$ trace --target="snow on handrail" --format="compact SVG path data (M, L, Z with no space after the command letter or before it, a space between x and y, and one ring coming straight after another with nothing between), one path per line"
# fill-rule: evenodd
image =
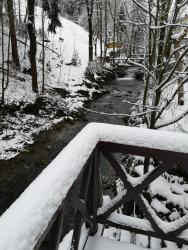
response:
M175 133L151 130L140 128L134 128L122 126L96 123L90 123L73 139L51 163L36 179L0 218L0 250L26 250L33 249L39 236L44 232L54 214L79 174L91 154L93 150L100 141L106 142L110 142L127 145L179 152L184 153L188 153L188 135Z

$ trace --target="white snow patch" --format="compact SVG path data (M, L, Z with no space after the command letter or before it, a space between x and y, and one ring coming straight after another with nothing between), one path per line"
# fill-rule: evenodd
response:
M153 199L151 203L151 205L157 212L161 212L165 214L169 213L170 212L169 209L167 209L163 203L156 199Z

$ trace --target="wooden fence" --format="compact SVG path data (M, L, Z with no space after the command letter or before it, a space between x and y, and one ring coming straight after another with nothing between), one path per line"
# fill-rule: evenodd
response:
M144 196L144 192L154 180L173 167L188 169L188 136L180 134L120 126L94 123L89 125L80 132L77 136L64 150L57 158L52 165L48 167L26 191L0 219L0 249L4 249L11 250L16 249L10 243L24 237L24 243L27 242L27 237L33 233L33 228L37 228L37 232L30 240L30 244L36 249L57 250L64 234L63 229L63 225L65 216L66 206L71 203L76 212L71 215L74 216L73 238L72 236L71 250L77 250L79 246L82 224L86 225L91 236L97 233L99 224L110 226L160 239L177 243L188 245L188 238L180 234L188 228L188 215L186 215L175 222L166 223L162 223L148 203ZM129 154L157 160L159 166L142 176L140 182L134 183L130 182L126 173L119 162L116 158L117 153L125 155ZM101 180L101 173L103 166L101 163L101 154L107 160L114 171L116 176L120 178L123 183L125 188L121 195L116 196L107 204L103 202L103 190ZM64 183L68 177L64 174L69 168L71 173L77 172L74 177L70 177L72 181L69 190L64 197L52 216L48 211L48 190L57 184L55 178L50 178L54 173L61 180L60 172ZM132 199L142 211L145 216L146 220L116 214L117 209L131 201ZM49 223L40 225L44 222L44 218L38 219L37 210L41 206L40 211L42 210L51 216L45 220ZM41 199L35 198L36 190L41 187L39 182L44 180L43 187L44 191L39 193ZM45 211L43 206L40 204L46 194ZM17 245L16 250L25 249L23 244ZM19 226L20 221L27 224L23 229ZM35 203L34 211L29 206ZM26 221L25 221L30 215L35 217ZM19 214L15 212L21 209L23 210ZM64 188L63 182L59 187ZM42 247L45 241L45 248ZM83 157L79 156L82 152ZM32 210L27 213L28 209ZM55 167L60 164L57 169Z
M169 231L165 232L163 230L150 212L143 196L144 190L156 179L166 171L174 166L183 167L187 170L188 158L188 154L141 147L120 144L108 142L99 142L93 151L89 159L83 168L82 171L70 190L65 201L63 201L57 212L54 216L46 231L38 242L35 249L39 249L39 247L46 236L49 232L48 249L50 250L58 248L62 232L63 214L66 201L71 201L76 210L75 221L71 249L77 250L79 246L79 242L81 230L83 223L86 223L89 228L90 235L93 235L97 233L98 223L105 225L140 234L182 244L188 245L188 240L178 236L188 227L188 218L185 219L187 222L176 228L171 231L169 226ZM113 155L115 153L130 154L157 159L161 164L151 172L145 176L141 183L134 186L128 181L125 173L121 166ZM114 201L109 205L107 209L101 209L103 213L98 214L98 210L102 205L102 197L101 172L100 157L101 153L108 160L116 174L116 176L120 178L127 190L125 195L120 199L114 198ZM135 227L131 226L131 223L127 224L122 222L117 223L109 219L111 214L133 199L140 208L151 225L151 230L145 230L143 220L143 228L139 228L141 224ZM80 186L80 192L78 192L78 186Z

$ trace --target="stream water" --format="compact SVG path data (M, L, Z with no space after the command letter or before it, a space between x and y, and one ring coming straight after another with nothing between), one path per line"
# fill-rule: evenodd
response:
M0 214L2 214L11 204L37 176L55 157L69 142L88 122L99 122L123 125L125 125L122 117L105 115L101 115L100 112L112 113L130 113L132 105L121 102L125 100L132 102L136 101L143 87L142 81L138 81L132 78L136 69L129 69L126 76L123 78L118 78L115 80L104 86L108 93L93 101L87 104L87 108L88 108L99 113L96 113L84 110L85 118L81 121L77 121L73 123L67 123L56 127L40 136L36 143L29 148L27 152L23 152L15 158L8 161L0 161ZM108 171L105 167L104 174Z

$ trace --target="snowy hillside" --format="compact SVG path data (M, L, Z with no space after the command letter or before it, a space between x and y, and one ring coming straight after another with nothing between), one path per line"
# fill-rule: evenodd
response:
M78 89L78 85L81 85L83 80L84 74L88 61L88 34L83 28L76 24L61 17L60 16L60 20L62 24L62 27L56 29L56 34L51 33L47 32L45 35L46 42L45 43L45 80L46 88L56 87L61 88L65 88L70 91L73 95ZM11 79L8 89L5 93L5 97L10 104L15 98L15 92L18 93L16 97L17 100L21 100L26 99L30 102L34 96L31 97L30 77L26 79L26 83L15 83L15 79ZM41 83L42 73L42 45L41 28L42 22L41 18L42 12L41 8L36 7L35 12L36 13L35 22L37 34L37 38L38 42L37 46L38 55L37 53L38 63L38 71L39 83ZM21 64L22 68L29 68L29 59L28 57L29 43L27 40L27 44L26 49L24 44L18 41L19 52ZM80 60L80 64L78 67L70 66L65 65L71 62L74 51L77 51ZM48 30L49 19L45 16L45 30ZM24 18L25 5L25 1L23 0L22 7L22 15ZM19 39L25 43L26 38L20 36ZM6 38L5 45L9 44L8 43ZM25 74L23 77L25 78ZM25 91L23 90L25 87Z
M23 27L23 33L17 32L19 54L21 66L21 70L17 71L10 66L10 70L8 87L5 92L5 106L0 111L0 121L2 125L0 132L0 159L8 159L13 157L19 153L27 145L33 143L33 138L42 130L48 129L55 124L67 118L72 119L79 108L83 105L84 101L92 98L92 94L98 92L95 87L88 88L83 81L85 72L88 62L88 33L80 26L72 22L60 17L62 27L56 29L56 34L45 32L45 93L41 95L42 77L42 38L41 34L42 20L42 11L40 7L35 7L35 22L37 37L37 58L38 80L40 93L36 95L32 92L31 83L31 77L29 73L30 65L28 52L29 50L29 40L25 35L26 27ZM4 45L5 59L7 58L8 42L8 27L5 27ZM21 16L25 18L26 1L23 0L21 4ZM70 65L74 53L78 58L79 64L76 66ZM45 30L48 30L49 19L45 15ZM1 85L0 87L0 93L2 92ZM0 78L2 73L0 70ZM17 6L16 11L19 11ZM0 36L0 43L2 39Z

